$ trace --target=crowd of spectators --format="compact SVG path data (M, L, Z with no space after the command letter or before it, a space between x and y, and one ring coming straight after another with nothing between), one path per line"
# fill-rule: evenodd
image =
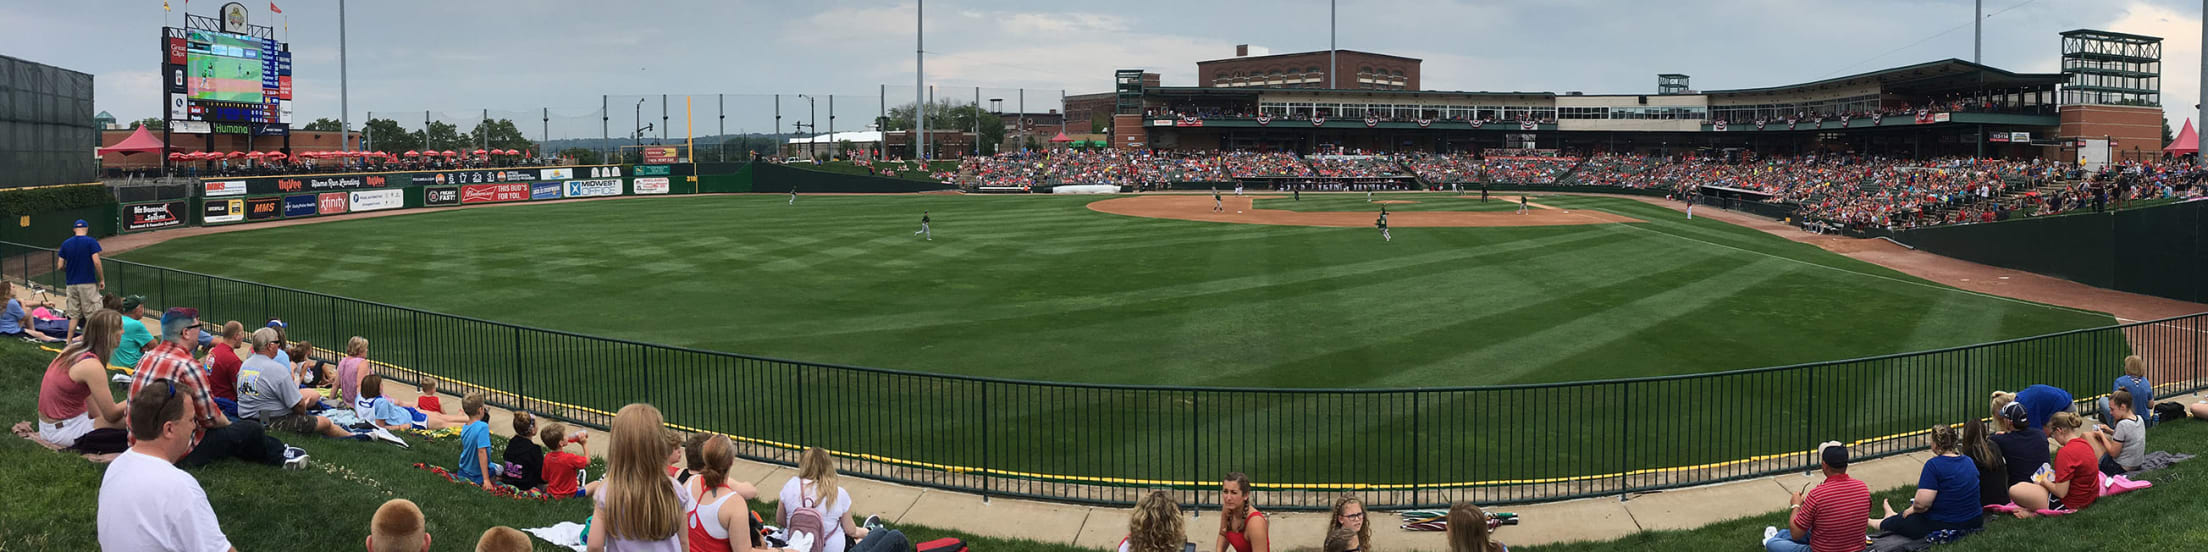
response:
M355 172L461 170L553 166L570 163L568 159L553 157L446 157L405 157L299 158L271 161L228 160L224 161L172 161L171 174L189 177L240 177Z

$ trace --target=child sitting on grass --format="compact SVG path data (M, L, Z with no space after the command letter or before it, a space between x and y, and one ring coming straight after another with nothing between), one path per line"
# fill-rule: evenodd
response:
M503 454L504 466L501 482L522 491L541 489L543 485L542 473L544 450L532 441L535 431L534 416L527 412L514 412L511 426L514 432Z
M438 381L435 377L425 375L418 382L419 397L412 406L425 413L443 413L437 393Z
M589 466L587 432L579 431L570 434L566 426L559 423L550 423L539 431L538 438L545 448L542 466L542 474L548 493L554 498L584 497L580 483L584 478L583 470ZM582 454L573 454L564 451L564 446L569 443L581 444Z
M406 499L391 499L382 504L374 513L371 522L371 532L366 541L366 548L371 552L426 552L430 549L431 537L426 531L425 517L416 504Z
M483 393L479 390L467 394L463 399L462 406L463 412L469 421L462 429L461 444L462 449L454 475L459 479L479 485L487 491L495 491L495 485L489 478L499 474L499 467L491 461L491 447L488 414Z

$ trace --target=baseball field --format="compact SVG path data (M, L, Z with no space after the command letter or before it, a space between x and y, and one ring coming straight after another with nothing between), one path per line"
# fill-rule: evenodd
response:
M843 196L693 196L466 209L185 237L119 255L134 261L505 322L650 342L789 359L945 373L1075 382L1306 388L1417 387L1550 382L1710 372L1928 349L2112 324L2110 316L1959 291L1768 234L1623 198L1537 195L1532 215L1515 215L1516 203L1427 193L1381 194L1395 222L1389 242L1371 225L1379 209L1360 193L1228 199L1229 209L1213 214L1209 195L1177 196L1182 203L1149 208L1204 211L1181 220L1107 213L1097 197ZM932 218L933 241L915 234L924 210Z

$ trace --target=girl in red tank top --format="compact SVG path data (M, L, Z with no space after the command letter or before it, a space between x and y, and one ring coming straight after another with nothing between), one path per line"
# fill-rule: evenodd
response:
M1216 552L1225 552L1231 548L1235 552L1270 552L1269 527L1266 518L1253 506L1250 479L1240 472L1229 473L1222 482L1220 539Z

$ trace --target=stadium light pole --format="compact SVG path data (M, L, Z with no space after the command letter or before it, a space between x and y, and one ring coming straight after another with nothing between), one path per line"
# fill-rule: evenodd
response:
M1983 0L1974 0L1974 21L1973 26L1974 32L1973 55L1972 63L1982 65L1982 28L1984 16L1983 9Z
M1337 25L1336 12L1336 0L1330 0L1329 5L1329 56L1328 89L1337 89L1336 76L1338 70L1336 32Z
M2199 95L2194 122L2196 129L2203 125L2208 125L2208 54L2203 54L2200 66L2202 70L2199 76L2200 88L2196 91ZM2208 41L2208 0L2203 0L2202 4L2203 10L2201 38ZM2196 151L2196 159L2203 158ZM2208 48L2203 50L2208 53Z
M340 64L341 84L340 88L341 106L341 132L339 150L345 150L353 149L350 144L349 105L349 83L347 74L345 4L345 0L338 0L340 27Z
M916 0L916 36L915 113L916 122L914 126L913 158L925 164L926 120L925 110L927 106L921 101L924 87L924 0Z

